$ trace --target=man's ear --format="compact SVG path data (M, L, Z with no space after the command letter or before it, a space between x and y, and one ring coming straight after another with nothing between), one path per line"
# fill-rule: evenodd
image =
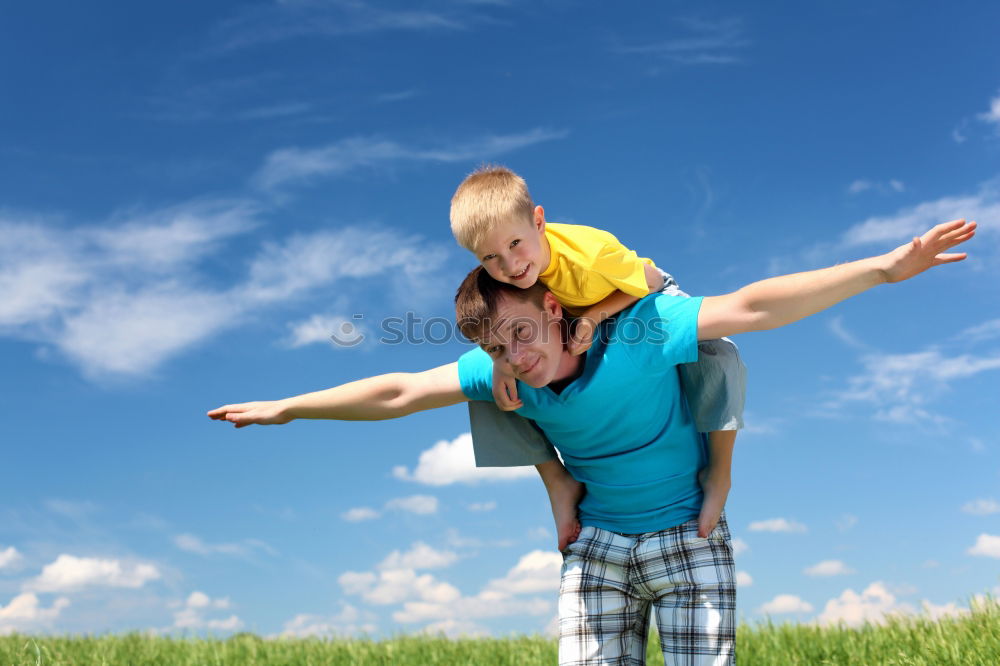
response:
M544 215L544 210L542 206L539 205L534 208L533 219L533 223L536 229L540 234L544 233L546 221Z

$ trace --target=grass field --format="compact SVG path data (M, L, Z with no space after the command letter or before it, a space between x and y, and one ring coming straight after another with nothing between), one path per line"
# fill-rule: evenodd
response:
M245 632L227 639L181 639L134 634L93 637L45 637L14 634L0 638L0 666L84 665L125 665L202 666L216 665L305 666L375 664L454 665L477 664L520 666L557 664L557 648L554 639L536 637L452 640L427 637L403 637L385 641L297 639L265 640ZM989 605L961 618L933 621L923 618L895 619L885 626L867 625L859 629L814 627L806 625L742 625L738 632L738 663L742 666L824 665L997 666L1000 662L1000 606ZM650 642L649 664L662 664L655 636Z

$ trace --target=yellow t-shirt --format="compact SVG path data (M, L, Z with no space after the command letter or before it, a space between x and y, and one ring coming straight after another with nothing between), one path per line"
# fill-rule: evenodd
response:
M571 314L577 315L586 308L604 299L617 289L639 298L646 296L649 290L645 275L644 264L655 266L651 259L638 257L635 252L626 248L609 232L586 226L555 223L546 223L545 234L550 246L551 257L549 266L538 277Z

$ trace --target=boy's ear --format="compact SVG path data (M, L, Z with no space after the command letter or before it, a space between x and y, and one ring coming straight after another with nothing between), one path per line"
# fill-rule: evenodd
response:
M533 222L535 227L539 233L544 233L545 227L545 223L544 210L542 206L539 205L535 207L533 215Z
M546 291L543 295L543 310L553 319L560 319L562 315L562 306L551 291Z

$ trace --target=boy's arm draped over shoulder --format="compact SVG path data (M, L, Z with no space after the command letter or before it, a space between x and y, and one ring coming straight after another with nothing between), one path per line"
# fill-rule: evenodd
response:
M818 270L782 276L756 282L730 294L704 298L698 317L698 339L710 339L743 332L766 330L780 327L812 315L879 284L900 282L936 266L963 260L966 253L944 254L943 252L972 238L977 224L958 220L937 225L924 234L886 254Z
M279 400L250 402L226 405L207 412L210 418L232 422L237 428L255 424L261 425L284 424L296 419L381 420L401 417L416 412L457 404L468 400L462 389L457 362L416 373L390 373L351 382L327 389Z

